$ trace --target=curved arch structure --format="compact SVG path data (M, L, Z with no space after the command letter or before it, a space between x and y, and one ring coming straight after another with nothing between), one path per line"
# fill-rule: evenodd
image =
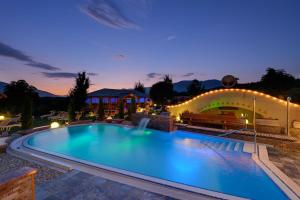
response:
M242 89L220 89L218 90L210 91L197 96L192 99L182 103L175 105L171 105L167 107L172 116L178 116L185 111L196 113L200 113L207 110L220 107L235 107L244 109L249 110L253 110L253 100L255 96L256 102L256 113L259 114L265 118L278 119L280 126L285 127L287 122L287 101L282 100L260 92L250 90ZM295 120L300 121L300 107L298 104L290 103L289 110L289 116L291 124Z

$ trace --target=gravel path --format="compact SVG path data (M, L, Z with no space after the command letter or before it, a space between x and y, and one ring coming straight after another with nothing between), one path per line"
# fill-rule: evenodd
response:
M26 166L34 168L38 170L36 177L36 183L38 184L46 182L52 180L57 177L62 175L63 173L38 164L21 159L10 155L6 153L0 153L0 176L8 172L16 170Z

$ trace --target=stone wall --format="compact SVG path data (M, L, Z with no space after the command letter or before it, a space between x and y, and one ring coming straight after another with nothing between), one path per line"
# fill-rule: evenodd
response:
M155 115L147 115L140 113L134 113L136 114L132 114L132 121L133 125L137 126L142 118L150 118L150 121L147 127L148 128L150 128L169 132L174 130L174 121L172 117L171 116Z
M35 198L35 182L34 178L37 172L34 168L25 167L18 170L8 173L1 177L0 178L0 199L3 200L19 199L34 200Z

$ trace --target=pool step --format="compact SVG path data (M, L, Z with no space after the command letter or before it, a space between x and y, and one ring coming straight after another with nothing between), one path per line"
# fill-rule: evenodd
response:
M229 141L219 142L221 141L210 141L206 140L201 143L209 148L210 148L221 151L236 152L243 152L243 143L239 142Z

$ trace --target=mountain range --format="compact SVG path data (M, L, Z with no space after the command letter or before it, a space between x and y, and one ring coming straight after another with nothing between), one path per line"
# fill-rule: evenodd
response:
M41 97L59 97L56 95L52 94L52 93L41 90L36 89L38 90L36 91L39 95ZM1 92L3 93L6 86L7 85L8 85L7 83L3 82L0 81L0 92Z
M192 82L192 80L183 80L175 83L173 83L173 87L174 91L179 93L186 92L187 92L187 88ZM202 81L203 87L206 90L222 87L221 81L214 79L209 79L211 80L206 80ZM40 97L60 97L57 95L52 94L52 93L37 89L37 91ZM8 84L0 81L0 92L4 92L5 86ZM146 87L145 90L146 90L146 94L149 94L150 88L151 87Z
M184 80L182 81L178 81L180 82L173 83L173 90L177 92L187 92L188 85L189 86L192 82L192 80ZM203 89L208 90L216 88L222 87L221 81L214 79L209 79L211 80L206 80L202 81L202 83Z
M194 80L184 80L177 82L173 83L173 89L174 91L179 93L186 92L188 87L192 82ZM211 80L206 80L202 81L202 85L205 90L209 90L211 89L218 88L222 87L221 81L219 80L213 79L209 79ZM145 90L148 95L150 91L150 87L146 87Z

